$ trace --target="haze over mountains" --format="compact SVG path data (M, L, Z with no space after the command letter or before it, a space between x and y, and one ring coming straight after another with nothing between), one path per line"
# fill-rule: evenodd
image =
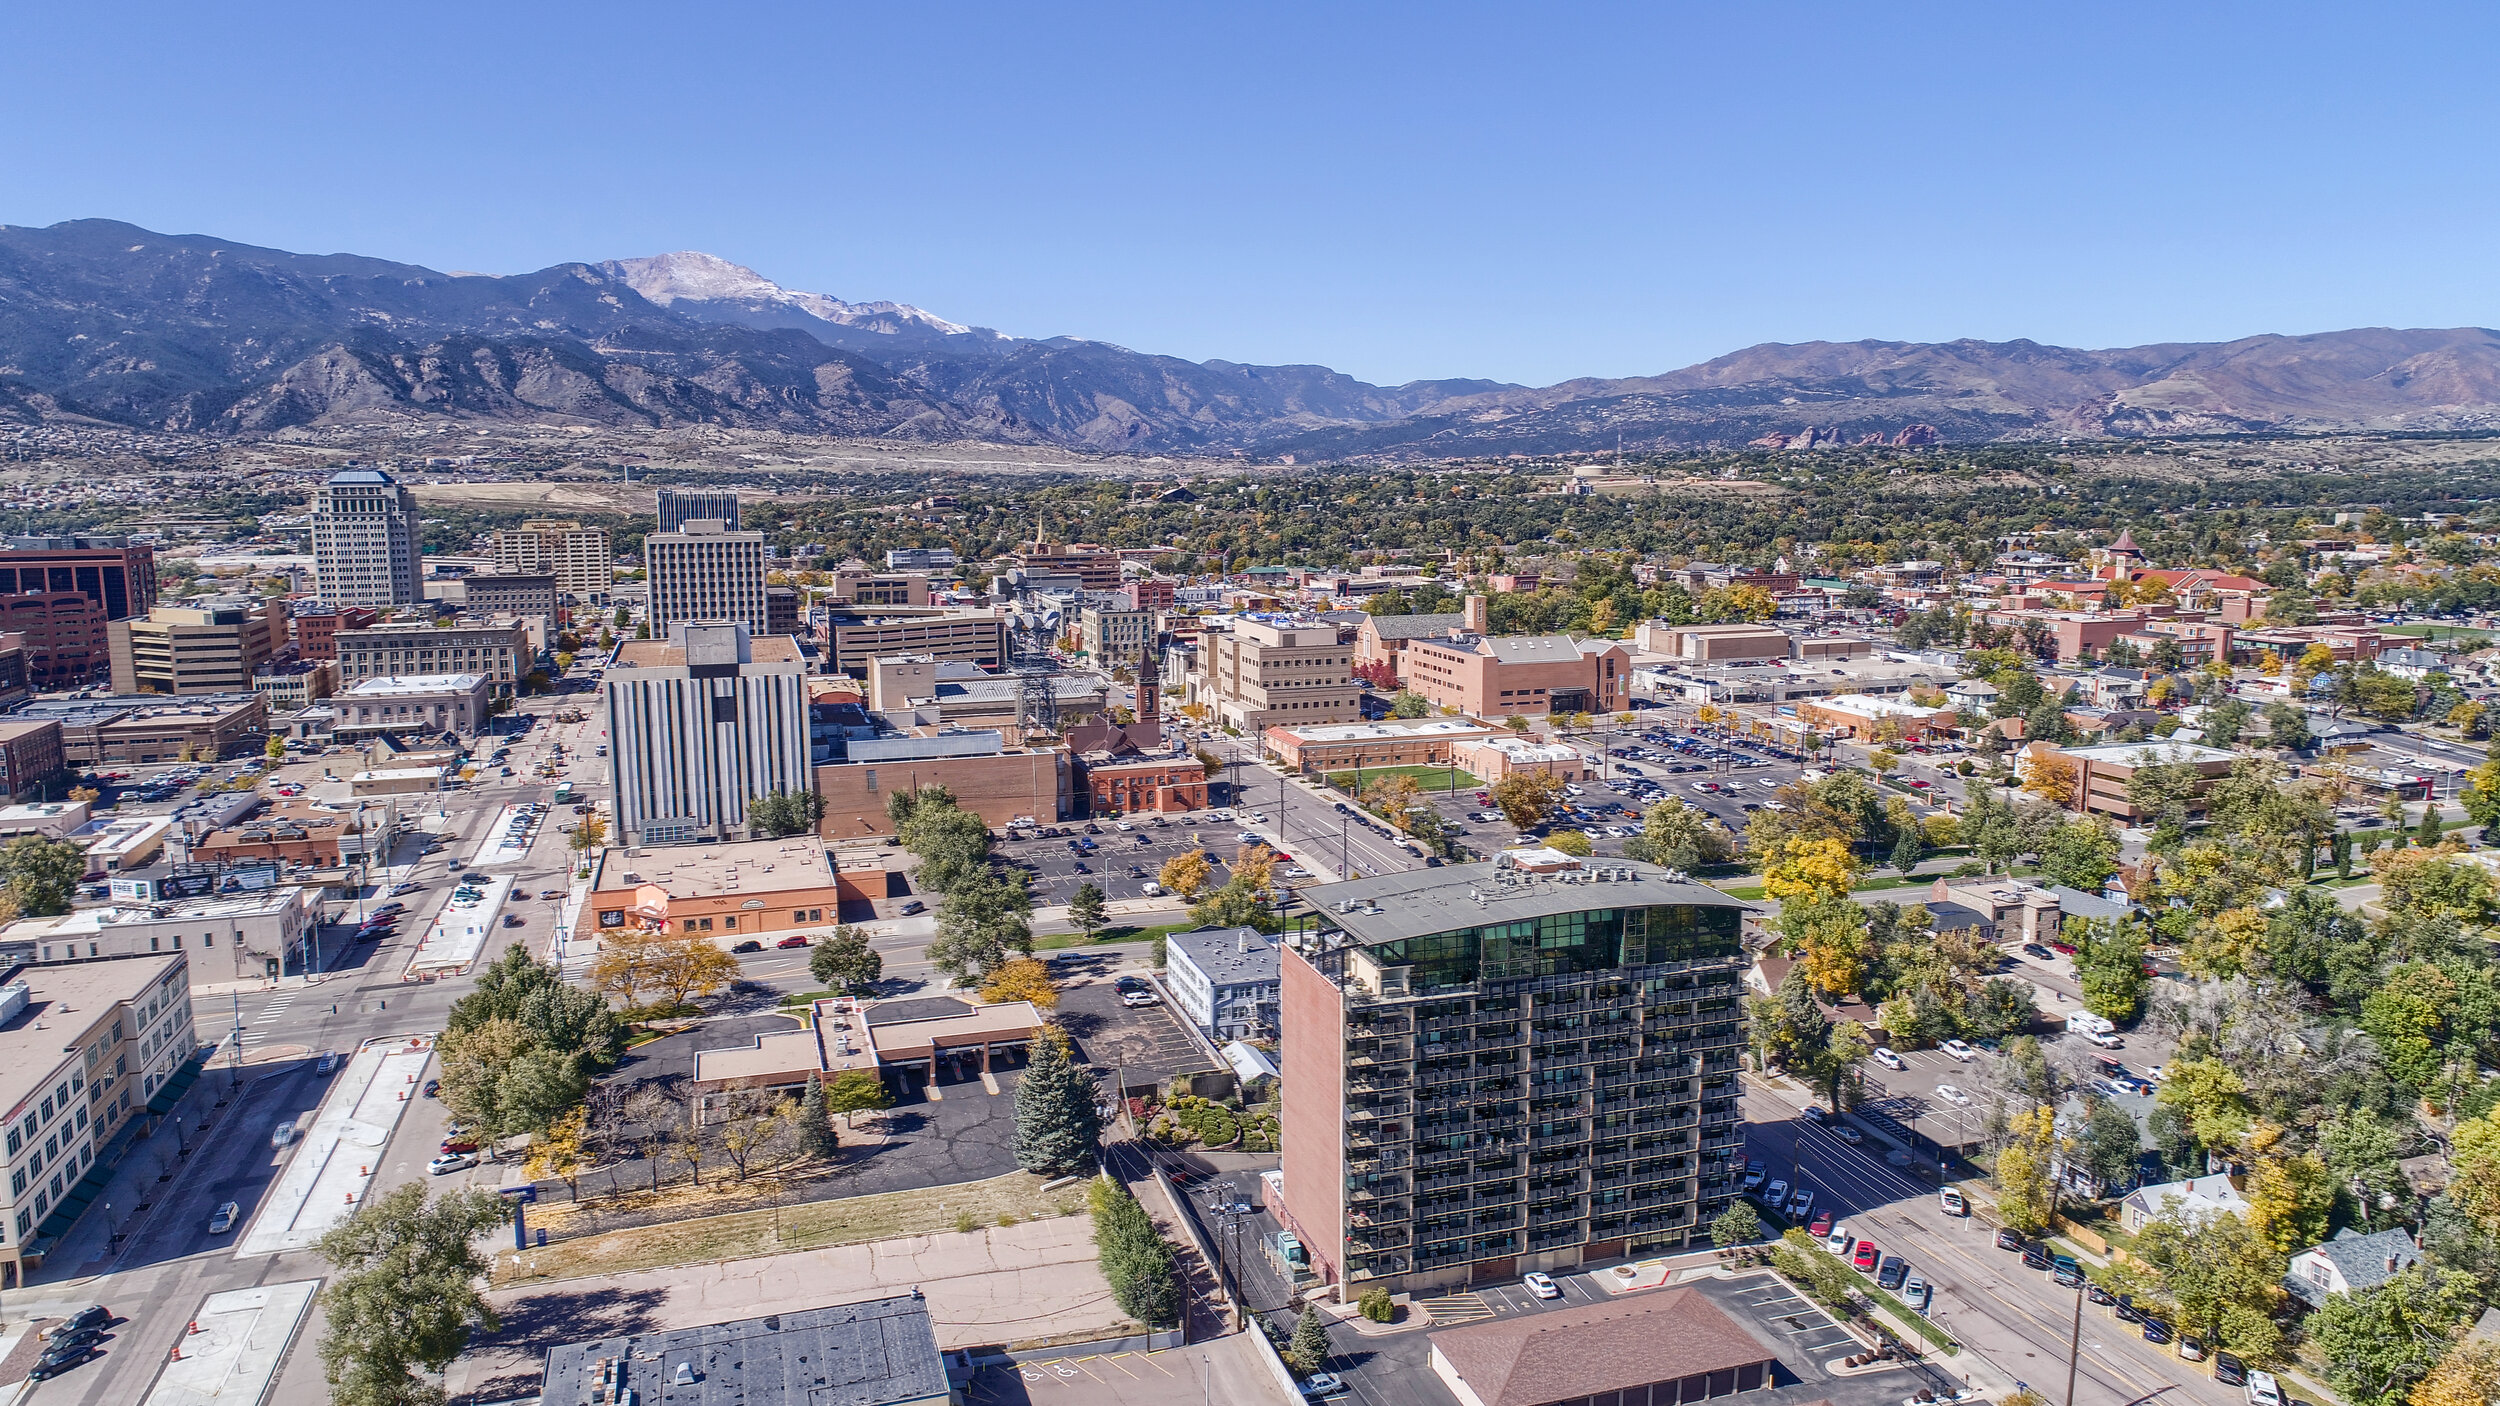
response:
M899 304L787 290L752 271L700 252L571 264L505 277L458 275L353 255L301 255L96 219L39 228L0 226L0 420L71 414L142 427L243 434L353 420L439 415L616 426L714 424L818 434L1037 443L1108 452L1409 459L1625 448L1634 450L2232 432L2481 430L2500 427L2500 334L2486 329L2377 329L2088 351L2020 342L1763 344L1663 375L1530 387L1463 379L1378 387L1323 367L1196 363L1071 337L1022 338Z

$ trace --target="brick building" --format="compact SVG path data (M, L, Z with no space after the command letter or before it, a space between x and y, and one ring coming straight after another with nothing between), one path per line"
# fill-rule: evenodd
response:
M1457 746L1496 735L1497 729L1469 718L1431 718L1301 726L1279 724L1266 729L1261 737L1262 752L1290 770L1312 775L1367 768L1450 765Z
M61 724L54 720L25 720L13 718L0 721L0 794L14 800L38 792L49 781L63 777L67 764Z
M1073 773L1065 750L1009 750L998 730L985 730L849 742L845 758L814 767L815 786L825 805L818 832L829 841L890 835L895 828L884 807L890 793L941 784L952 791L960 808L980 816L992 829L1002 829L1019 816L1047 822L1068 816L1074 809Z
M1437 706L1480 718L1618 712L1629 706L1630 654L1621 642L1595 639L1575 640L1566 635L1489 637L1469 634L1450 639L1417 639L1407 646L1400 683Z
M342 631L360 630L375 624L381 618L375 609L359 606L336 606L316 602L298 607L290 625L299 660L334 662L337 658L337 636Z
M1207 780L1203 765L1194 758L1116 758L1106 754L1094 754L1077 761L1092 813L1096 816L1150 812L1179 814L1208 807Z
M144 615L157 601L158 587L153 547L113 537L11 537L0 551L0 631L24 634L28 680L36 688L67 688L102 680L110 672L106 623Z

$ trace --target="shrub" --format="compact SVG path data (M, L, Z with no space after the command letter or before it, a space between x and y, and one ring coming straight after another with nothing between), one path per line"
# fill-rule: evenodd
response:
M1180 1095L1173 1098L1169 1106L1172 1119L1199 1142L1210 1147L1228 1146L1241 1137L1241 1124L1231 1111L1220 1104L1192 1095Z
M1183 1297L1172 1251L1134 1197L1120 1183L1099 1175L1088 1189L1101 1268L1123 1313L1151 1327L1168 1327L1178 1322Z
M972 1211L959 1211L954 1220L954 1229L960 1233L969 1233L979 1228L980 1222Z
M1387 1323L1393 1320L1396 1311L1391 1292L1384 1286L1374 1286L1363 1293L1358 1302L1358 1308L1364 1317L1376 1323Z

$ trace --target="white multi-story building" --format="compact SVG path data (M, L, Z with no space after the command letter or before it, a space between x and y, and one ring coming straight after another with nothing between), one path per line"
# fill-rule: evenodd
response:
M682 621L671 628L668 640L626 641L604 676L604 695L618 841L629 846L734 839L746 824L749 801L782 791L803 792L812 789L804 657L791 637L757 637L740 623Z
M0 1206L0 1289L16 1288L91 1203L75 1194L82 1181L111 1171L97 1166L99 1150L110 1147L117 1132L156 1096L197 1050L185 955L179 952L16 971L0 993L0 1137L5 1139L6 1202Z
M381 470L353 469L336 473L314 494L311 526L317 592L321 600L336 605L389 606L422 600L421 527L413 493Z
M584 604L605 605L610 601L614 579L611 542L606 530L563 519L530 519L517 528L497 529L492 553L499 571L516 574L553 574L559 592L571 595Z
M734 530L715 517L688 520L679 530L646 536L644 548L648 572L648 612L654 638L663 637L678 622L734 621L758 637L769 631L764 534Z
M658 532L663 533L679 532L689 522L704 519L717 520L733 531L739 523L737 494L732 489L697 489L662 487L658 491Z

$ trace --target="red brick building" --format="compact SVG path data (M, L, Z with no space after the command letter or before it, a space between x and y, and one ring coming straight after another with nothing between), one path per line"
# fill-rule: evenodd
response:
M0 794L12 798L28 795L42 781L64 771L66 766L62 727L56 720L28 722L18 721L0 722Z
M1151 812L1177 813L1203 809L1208 805L1206 774L1203 765L1194 758L1140 759L1086 758L1078 762L1093 815Z
M338 656L336 637L339 631L365 629L379 622L378 612L367 606L322 607L319 611L297 614L292 622L293 637L298 647L298 658L305 661L335 661Z
M106 622L145 616L158 597L153 547L124 545L118 538L61 537L57 538L14 538L0 554L0 631L23 633L29 682L36 688L68 688L98 680L110 672Z

